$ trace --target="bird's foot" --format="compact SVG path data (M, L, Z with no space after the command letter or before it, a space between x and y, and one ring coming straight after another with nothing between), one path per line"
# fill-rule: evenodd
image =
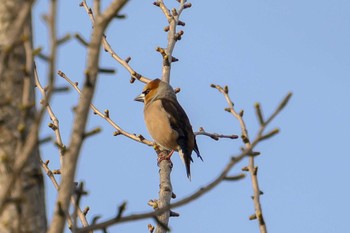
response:
M157 163L158 167L159 165L161 162L161 161L165 160L169 160L170 162L171 163L172 163L170 159L171 159L171 157L174 152L174 150L173 150L168 154L166 154L166 151L163 151L158 154Z

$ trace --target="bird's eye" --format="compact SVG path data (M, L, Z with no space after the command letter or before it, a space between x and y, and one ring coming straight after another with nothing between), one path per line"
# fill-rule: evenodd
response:
M143 94L146 95L151 91L148 89L144 91Z

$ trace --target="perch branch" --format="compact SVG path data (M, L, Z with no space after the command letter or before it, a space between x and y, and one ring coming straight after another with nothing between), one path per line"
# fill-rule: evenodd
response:
M165 82L170 83L171 62L179 60L172 56L172 55L176 42L181 39L182 31L178 33L176 32L176 28L178 24L180 16L184 7L186 0L179 1L179 6L177 10L175 8L170 12L166 6L163 0L159 0L153 5L160 7L166 18L169 24L167 28L168 37L168 41L167 48L163 49L158 46L156 50L161 53L163 58L162 73L162 80ZM160 209L167 208L170 204L172 194L171 173L172 163L168 160L160 160L159 166L160 186L158 204ZM165 233L167 230L170 215L170 211L165 211L156 216L157 222L156 233ZM161 156L162 153L158 153L158 157ZM169 152L163 151L164 154Z
M133 214L119 218L119 219L115 218L99 223L94 224L79 230L80 233L86 232L90 230L104 229L112 225L132 221L139 220L147 218L153 218L160 215L161 213L169 211L171 209L182 206L191 202L197 199L205 194L214 188L224 180L225 180L229 172L234 166L236 164L249 154L251 150L258 144L259 140L258 139L252 143L252 147L250 149L246 149L237 156L231 158L221 173L211 182L205 186L202 187L192 194L174 203L156 210L140 214Z

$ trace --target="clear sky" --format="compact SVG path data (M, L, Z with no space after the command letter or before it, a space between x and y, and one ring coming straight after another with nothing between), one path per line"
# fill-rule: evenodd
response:
M226 134L241 134L237 120L223 110L227 105L222 95L210 87L211 83L229 86L231 97L237 109L245 109L245 120L251 137L255 136L258 126L253 103L260 102L267 117L287 93L292 90L293 96L288 106L269 127L279 127L282 133L256 147L262 154L256 160L259 170L259 182L264 194L261 199L268 232L301 233L328 233L348 231L349 188L349 149L345 146L349 143L350 51L350 0L304 0L282 1L265 0L237 1L203 1L193 0L191 8L183 12L182 19L186 24L182 40L177 43L174 54L180 61L173 64L171 80L172 87L182 87L177 97L189 116L194 130L204 127L207 131ZM102 133L86 140L80 158L76 181L85 181L85 186L89 193L82 201L83 207L87 205L91 208L88 219L100 214L103 220L114 216L118 205L124 201L128 202L126 214L150 210L147 201L158 197L158 170L153 149L120 136L112 137L114 129L100 118L91 113L88 130L98 126L103 128ZM225 182L199 200L176 210L182 216L170 219L171 232L258 232L257 222L247 220L253 212L251 181L248 177L238 182ZM127 16L125 20L114 21L107 30L107 38L115 51L122 57L132 56L130 64L138 72L148 77L157 78L161 75L161 57L155 50L156 46L165 47L167 34L162 31L167 22L159 8L153 6L151 1L130 1L122 12ZM111 118L126 130L149 138L143 120L143 106L133 100L143 87L141 83L129 84L129 73L107 54L102 53L101 67L118 69L115 75L100 75L94 101L99 110L109 109ZM186 178L185 169L177 155L173 156L174 167L172 174L173 189L179 198L187 196L216 177L232 155L238 154L242 145L240 140L227 140L214 141L207 137L199 136L197 140L204 162L195 158L192 167L192 183ZM79 33L89 39L91 24L83 8L79 8L79 1L59 1L58 35ZM74 39L59 49L58 68L75 81L81 81L84 76L86 49ZM78 102L78 96L72 89L69 93L59 94L54 97L52 107L60 121L64 143L68 145L72 119L72 107ZM34 14L35 46L43 46L48 52L46 27L40 17L47 11L47 1L36 2ZM112 227L108 232L147 232L147 225L152 219ZM58 151L54 146L46 145L42 147L42 157L51 161L50 166L53 170L58 168ZM46 179L48 211L50 217L56 193L50 181ZM37 63L42 83L46 77L46 65L38 59ZM245 159L231 173L238 174L247 163ZM51 130L43 125L42 136L53 135ZM58 78L57 85L67 85L64 81ZM174 7L176 1L170 1ZM102 1L106 6L109 1Z

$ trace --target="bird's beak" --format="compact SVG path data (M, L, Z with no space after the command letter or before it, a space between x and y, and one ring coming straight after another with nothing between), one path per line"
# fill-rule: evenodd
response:
M142 93L134 99L135 101L144 102L145 95L143 94L145 93Z

